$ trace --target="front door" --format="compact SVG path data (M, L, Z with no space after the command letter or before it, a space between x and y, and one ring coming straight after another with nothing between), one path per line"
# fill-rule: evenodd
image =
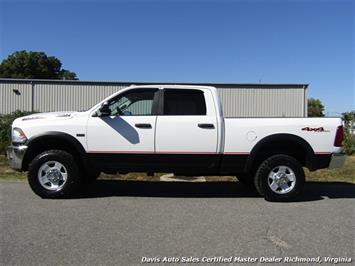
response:
M154 153L154 135L156 124L156 116L153 111L158 94L158 89L144 88L130 90L112 98L109 102L110 116L100 117L90 117L87 126L87 138L88 152L93 163L98 163L98 166L105 169L109 169L125 171L127 169L131 169L133 165L137 170L144 170L149 163L145 158L149 154Z

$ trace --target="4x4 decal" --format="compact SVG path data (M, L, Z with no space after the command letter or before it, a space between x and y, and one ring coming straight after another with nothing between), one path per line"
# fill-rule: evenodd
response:
M323 127L315 128L306 127L302 128L303 131L307 131L322 132L330 132L329 130L325 130Z

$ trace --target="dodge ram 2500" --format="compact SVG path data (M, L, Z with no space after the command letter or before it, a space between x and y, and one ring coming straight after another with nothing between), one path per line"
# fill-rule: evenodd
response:
M168 172L180 175L234 175L243 183L256 189L259 194L272 201L284 201L293 199L301 193L305 181L304 166L312 171L317 169L339 167L343 165L345 157L342 153L343 130L341 118L234 118L224 117L216 88L203 86L150 85L148 86L132 86L122 90L105 99L87 111L80 112L38 113L16 119L12 125L12 145L8 148L7 155L11 166L15 169L28 172L28 179L30 186L35 193L44 198L65 197L75 192L82 182L93 180L102 172L109 173L148 172L146 173Z

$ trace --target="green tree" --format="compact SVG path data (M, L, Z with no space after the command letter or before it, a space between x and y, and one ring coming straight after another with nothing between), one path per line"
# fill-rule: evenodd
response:
M66 80L77 80L76 74L75 73L65 69L62 69L59 73L59 79Z
M47 56L44 52L40 52L26 51L24 50L15 52L2 61L0 65L0 78L10 78L33 79L66 79L73 80L77 79L76 74L68 70L63 69L61 61L55 57L51 56Z
M311 117L324 117L324 106L320 100L318 99L317 99L312 98L308 99L308 116Z
M354 125L355 121L355 111L350 111L352 112L344 112L342 115L342 117L344 121L344 139L343 144L344 150L347 154L351 155L354 152L355 148L355 138L351 133L351 127Z

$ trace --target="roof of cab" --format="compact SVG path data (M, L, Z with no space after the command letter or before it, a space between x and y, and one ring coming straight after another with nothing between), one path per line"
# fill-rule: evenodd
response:
M168 84L156 84L152 85L132 85L127 88L165 88L182 89L191 89L195 88L206 89L216 89L215 87L211 86L194 85L190 85Z

